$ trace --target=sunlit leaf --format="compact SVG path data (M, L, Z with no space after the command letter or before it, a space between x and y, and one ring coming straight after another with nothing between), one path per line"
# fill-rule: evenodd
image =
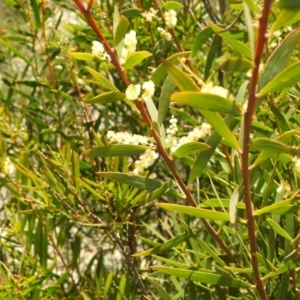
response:
M211 147L208 145L203 143L197 142L192 142L184 144L177 148L173 155L178 158L186 157L186 156L198 153L202 151L208 150Z
M298 62L288 67L276 76L267 84L259 91L258 97L261 97L269 93L273 93L274 92L283 90L284 88L291 87L299 82L300 82L300 75L299 71L300 67L300 62Z
M174 102L187 105L196 108L203 110L209 110L225 114L242 115L242 107L238 105L234 102L222 97L217 95L199 92L181 92L172 94L171 99Z
M211 220L229 221L229 214L227 213L211 210L180 205L175 204L159 203L154 204L159 207L167 210L176 211L176 212L186 214L200 218Z
M124 67L126 69L130 69L141 63L143 60L153 55L149 52L145 51L137 51L139 52L135 52L128 56L125 62Z
M100 73L91 68L86 66L85 68L86 68L101 85L112 91L118 92L119 90L104 76Z
M252 285L251 284L228 276L211 273L212 272L201 272L194 270L190 270L175 268L160 266L154 266L153 269L161 273L162 273L189 280L192 280L198 282L216 285L223 286L228 286L238 288L245 287L249 287Z
M125 94L120 92L106 92L108 93L103 93L90 99L88 99L82 100L86 103L91 104L103 104L103 105L116 102L125 98Z

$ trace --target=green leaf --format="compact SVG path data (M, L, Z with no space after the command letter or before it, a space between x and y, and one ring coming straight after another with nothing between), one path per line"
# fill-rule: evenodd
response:
M224 120L219 117L216 113L212 113L210 114L215 114L218 118L216 122L220 124L216 126L220 126L219 130L220 132L214 131L208 139L207 138L206 144L208 144L211 148L206 151L202 152L200 152L191 170L191 172L189 178L189 184L193 182L197 177L201 175L208 162L212 156L215 152L215 150L219 144L220 143L222 134L226 134L225 135L229 132L230 135L234 142L235 137L232 135L231 131L235 128L238 123L238 121L233 119L233 115L228 115ZM221 119L221 123L219 123L219 119L220 118ZM224 129L225 133L220 131ZM225 128L224 126L223 124L225 124Z
M291 130L291 129L285 117L282 113L276 106L271 103L268 103L274 116L277 123L282 131L282 132L286 132Z
M116 172L97 172L97 174L101 177L108 179L112 181L130 185L131 186L137 188L141 190L146 190L150 192L152 192L158 189L162 186L162 183L158 181L138 175L129 174ZM171 190L167 192L168 195L172 194L173 195L179 195L173 190Z
M167 60L163 60L162 63L174 83L180 90L185 91L199 91L199 89L189 77L181 70L176 66Z
M167 74L167 72L165 68L161 63L155 70L152 75L151 78L151 80L156 84L154 85L159 85L162 80L166 78ZM170 62L171 63L177 63L179 62L178 59L183 57L187 57L192 53L188 51L186 52L180 52L173 55L167 58L166 61Z
M126 33L128 29L130 24L128 20L123 16L122 15L119 19L118 26L117 24L116 31L114 37L114 47L117 47L122 40L125 36Z
M207 27L203 29L203 30L199 32L194 41L192 47L192 56L195 56L196 54L200 49L204 43L206 43L209 38L213 36L214 32L211 27Z
M28 65L32 66L32 62L25 56L11 45L11 44L7 42L1 38L0 39L0 44L4 45L5 46L17 56L27 63Z
M213 210L211 210L186 206L174 204L160 203L156 203L155 205L161 208L189 215L197 217L203 219L219 221L229 221L229 214Z
M130 202L131 206L134 206L138 204L139 202L139 205L142 205L153 201L168 193L171 189L173 184L171 180L167 181L161 186L161 187L154 191L148 196L143 199L139 199L139 197L135 198L131 201Z
M31 6L33 10L35 18L35 24L37 28L41 28L41 24L40 15L39 5L36 0L30 0Z
M139 257L148 256L154 254L161 253L159 252L167 251L176 246L183 243L185 241L190 237L188 233L183 233L161 244L160 245L148 250L134 254L132 255L135 257Z
M220 96L212 94L199 92L180 92L178 93L174 93L171 97L171 101L190 106L202 110L206 110L213 111L225 114L242 115L242 107L234 102Z
M222 30L224 29L212 23L209 24L209 25L215 32L217 34L221 37L222 37L223 41L229 46L236 52L240 55L243 56L247 57L248 59L252 60L252 56L251 49L244 43L236 39L230 32Z
M262 74L259 84L258 90L260 90L285 68L291 56L293 51L299 40L300 34L300 29L294 30L287 35L286 37L276 49L268 60Z
M110 272L107 277L106 280L104 288L104 296L106 296L108 292L112 282L113 278L113 272Z
M121 13L121 15L125 16L127 18L133 18L140 17L142 12L143 12L143 10L136 8L132 8L124 10Z
M300 62L297 62L287 68L281 72L261 89L258 94L258 97L261 97L269 93L270 93L283 90L285 88L291 87L296 84L300 81L300 71L299 73L300 66Z
M290 241L292 241L293 240L291 236L278 224L273 220L271 218L267 218L267 220L266 220L268 223L276 233L280 235L286 239Z
M152 56L152 54L146 51L137 51L139 52L135 52L128 56L125 62L124 67L126 69L130 69L137 65L145 59L151 56Z
M131 145L125 145L121 144L123 145L111 145L99 147L97 147L84 151L83 154L84 156L93 157L111 157L124 156L139 155L145 152L148 147L147 146Z
M300 155L300 151L297 149L283 143L277 140L265 138L258 138L254 140L253 140L251 145L254 149L262 151L263 150L265 151L269 151L273 153L285 153L293 155Z
M161 273L162 273L185 279L208 284L223 286L227 286L236 288L247 287L251 287L251 284L231 277L210 272L201 272L193 270L189 270L176 268L160 266L153 266L152 269L153 269Z
M167 300L172 300L172 299L168 293L166 292L164 288L160 286L157 282L153 280L148 277L147 278L147 279L154 287L158 293L160 298L158 299Z
M253 65L251 61L245 58L241 57L229 57L231 58L226 58L221 61L219 66L223 71L230 72L246 72L250 69L251 69Z
M195 154L202 151L208 150L210 147L210 146L204 143L196 142L192 142L184 144L177 148L173 155L174 157L179 158L185 157L190 155Z
M164 3L163 6L163 7L165 10L180 9L184 7L181 3L173 1L168 1Z
M108 93L103 93L90 99L86 99L82 101L89 104L103 104L103 105L116 102L125 98L125 94L120 92L106 92Z
M269 278L274 277L278 277L278 275L288 272L297 268L299 268L300 257L299 256L289 261L283 265L278 268L277 267L277 271L274 271L267 274L264 277L260 278L264 281Z
M168 75L162 88L162 89L159 100L158 113L158 123L161 125L163 122L168 112L170 104L170 98L171 94L175 91L176 86L175 85L169 76Z
M73 58L77 59L78 60L88 61L92 61L96 58L95 57L94 55L90 53L74 52L69 52L69 55Z
M291 131L283 133L282 135L278 136L275 140L279 142L285 143L289 143L294 136L300 134L300 132L296 130L291 130ZM257 158L254 163L250 166L250 170L252 169L260 163L274 155L274 151L272 150L270 151L262 151Z
M204 75L204 79L205 81L209 78L210 72L213 62L215 56L217 52L217 49L221 42L221 38L219 35L215 34L213 38L213 40L211 46L210 46L206 61Z
M103 75L91 68L86 66L87 67L85 67L88 72L92 74L95 79L104 87L110 90L115 92L119 92L119 90L106 78Z
M231 203L231 199L227 199L220 198L216 199L210 199L205 201L201 203L198 207L202 207L204 208L208 207L219 208L225 207L223 208L229 208L229 207ZM238 202L236 207L239 209L245 209L245 204L242 202Z
M279 0L276 4L276 6L282 9L292 10L295 15L295 10L300 10L300 2L296 0Z
M255 216L263 215L264 214L268 214L279 215L287 212L293 210L299 210L300 203L298 198L291 198L286 200L277 202L272 204L273 205L266 206L260 209L254 211L253 214Z
M300 11L290 10L282 10L274 23L271 27L269 31L270 33L270 35L284 27L286 27L300 20ZM294 1L295 3L298 1Z
M116 300L122 300L124 295L126 283L126 276L127 275L123 274L120 281L119 285L119 289L117 295Z

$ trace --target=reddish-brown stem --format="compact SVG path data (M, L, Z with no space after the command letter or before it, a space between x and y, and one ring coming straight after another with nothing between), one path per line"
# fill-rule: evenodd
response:
M86 19L88 23L95 33L103 45L105 50L109 55L111 59L111 62L115 67L123 82L126 87L129 86L130 82L124 70L120 64L117 56L115 51L110 46L100 30L99 29L97 24L91 13L91 11L86 8L82 1L83 0L73 0L74 2L77 6Z
M257 103L256 89L258 82L260 62L264 51L264 47L267 40L266 33L267 35L268 18L272 3L272 0L264 0L264 7L259 22L259 27L258 38L256 42L256 46L254 60L254 66L252 71L252 75L249 87L249 91L248 106L244 116L244 136L242 158L242 171L244 190L244 199L246 210L248 226L247 225L250 248L251 260L256 286L258 293L261 299L266 300L268 299L267 295L262 282L260 276L256 254L258 250L256 242L255 225L252 206L250 186L249 154L250 148L250 138L251 124L254 116L256 101Z
M198 206L188 188L184 183L163 145L159 135L152 127L152 122L141 100L137 99L135 103L145 123L149 129L156 143L159 152L165 161L177 182L180 187L184 193L188 202L191 206L195 207ZM115 67L123 82L126 87L130 86L130 82L124 70L120 64L117 56L106 40L102 34L95 21L90 11L87 10L81 0L73 0L80 10L86 19L88 23L94 31L103 45L106 51L111 57L111 62ZM238 263L237 259L233 255L227 246L222 240L214 229L209 222L205 219L201 219L207 230L220 246L223 250L234 263Z

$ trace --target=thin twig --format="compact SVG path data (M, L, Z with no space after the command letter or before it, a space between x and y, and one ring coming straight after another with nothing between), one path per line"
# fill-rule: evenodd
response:
M258 82L260 61L261 61L267 39L268 18L272 3L272 0L264 0L264 7L259 22L259 27L258 38L256 42L256 46L254 60L254 66L252 70L252 75L249 87L249 91L248 106L244 116L244 135L242 159L242 173L244 189L244 200L246 208L247 220L248 224L247 225L250 248L252 267L257 290L259 295L263 300L267 300L268 298L262 282L260 276L256 254L258 250L256 241L255 224L253 213L251 197L250 184L249 156L250 146L250 138L251 124L254 117L255 107L257 101L256 90Z

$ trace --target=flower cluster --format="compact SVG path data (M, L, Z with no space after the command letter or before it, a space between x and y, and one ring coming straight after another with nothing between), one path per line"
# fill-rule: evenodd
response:
M172 37L170 33L161 27L157 27L158 32L160 33L162 37L168 41L171 41L172 39Z
M6 157L5 162L4 160L3 169L1 173L0 171L0 178L4 178L7 174L8 175L10 176L14 174L15 170L15 166L9 157Z
M135 134L131 134L127 132L120 132L108 131L106 136L109 142L111 143L115 143L131 145L150 145L152 146L150 139L144 136Z
M151 7L149 11L144 11L146 12L141 13L142 17L144 17L147 23L148 22L152 22L153 17L154 18L157 18L156 13L157 15L158 10L155 10L155 9Z
M93 41L92 44L93 44L92 49L92 54L100 58L110 61L111 59L107 52L105 50L103 44L98 41Z
M279 196L279 197L284 199L288 198L291 192L291 188L289 184L287 182L283 181L279 183L279 185L277 189L276 188L277 193Z
M296 158L292 160L295 162L294 169L295 172L300 173L300 159L296 159Z
M229 91L223 87L219 86L214 86L212 82L208 82L207 84L203 84L201 91L201 92L206 93L217 95L223 97L223 98L227 98L229 94Z
M142 97L144 100L145 101L152 99L153 96L155 91L155 86L153 82L151 81L147 81L143 83L142 88L143 90ZM141 92L141 86L140 84L134 85L132 84L128 86L125 93L128 100L134 100L138 98Z
M124 64L128 56L135 52L136 50L137 41L136 36L136 32L133 30L132 30L127 34L125 36L124 41L124 45L121 51L121 55L120 62L122 64Z
M176 11L172 10L168 10L170 11L166 11L164 14L166 25L169 28L174 28L176 26L177 22L177 18Z
M177 125L177 119L172 116L173 117L169 120L170 124L169 129L168 127L166 131L167 135L165 142L167 148L171 149L171 153L173 148L174 149L175 149L177 145L177 143L176 134L178 130Z
M165 141L166 147L170 149L171 154L175 152L178 148L184 144L192 142L196 142L200 139L207 138L211 132L211 126L207 123L204 122L200 127L196 127L190 132L189 132L187 136L181 137L177 142L176 136L177 130L178 132L177 123L177 119L172 116L170 120L170 125L168 129L166 130L167 136Z
M139 160L138 159L135 163L135 167L133 171L133 173L137 175L143 173L148 167L152 166L155 161L159 156L159 154L150 148L148 148L145 152L144 154L140 155Z
M143 173L146 169L152 165L159 156L160 155L151 148L149 148L154 146L155 145L151 142L150 138L140 135L135 134L131 134L127 132L120 132L108 131L106 136L109 142L111 143L115 143L127 145L138 145L151 146L138 158L140 159L135 162L135 166L133 172L133 173L137 175Z

